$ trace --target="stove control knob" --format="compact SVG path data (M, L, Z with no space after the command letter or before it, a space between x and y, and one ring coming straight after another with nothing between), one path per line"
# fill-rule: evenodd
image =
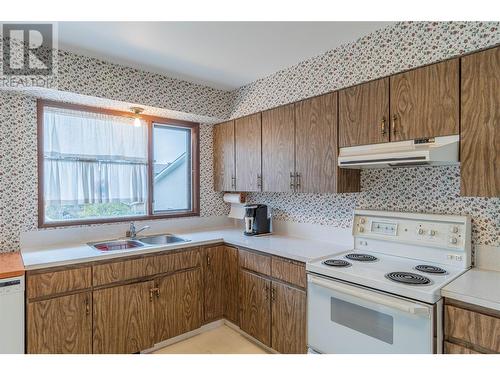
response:
M423 230L425 229L419 228L417 230L417 234L419 235L423 235L425 231Z
M366 222L365 218L360 218L360 223L363 224Z
M435 236L437 232L435 231L437 230L431 230L430 229L429 234L431 237Z
M449 243L452 244L457 244L458 241L456 237L450 237L449 239Z
M459 229L457 226L453 226L451 227L450 228L450 232L453 233L458 233Z
M364 232L364 227L362 226L359 227L359 232L362 233Z

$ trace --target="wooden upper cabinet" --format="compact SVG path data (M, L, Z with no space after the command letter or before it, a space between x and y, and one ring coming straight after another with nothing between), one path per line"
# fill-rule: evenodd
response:
M213 134L214 170L214 189L217 191L235 191L235 151L234 128L234 121L229 121L214 126Z
M341 170L337 165L338 154L337 103L337 91L328 94L304 100L295 104L295 125L296 131L295 140L296 191L314 193L335 193L359 191L359 170Z
M235 138L236 172L236 191L261 191L262 174L261 167L261 148L262 140L261 113L257 113L252 115L241 118L235 120Z
M306 323L307 325L306 314L307 305L306 298L306 292L278 282L272 282L272 328L271 332L272 342L272 348L283 354L301 354L307 352Z
M453 59L395 75L390 78L391 141L398 141L457 134L459 133L459 59Z
M92 292L81 293L35 302L31 302L27 304L27 354L92 354Z
M270 296L270 287L271 283L268 279L240 269L239 291L240 297L240 328L247 333L254 337L267 346L271 346L271 319Z
M223 314L223 295L225 291L223 280L223 272L225 252L225 248L222 246L208 247L203 250L204 258L203 262L204 280L205 293L204 294L204 322L210 322L222 318Z
M467 196L500 196L500 47L469 55L462 58L461 113L461 194Z
M294 104L291 104L262 112L262 179L263 191L274 192L290 192L294 191L292 183L295 170L295 156L294 158L295 136Z
M362 84L339 91L339 146L343 147L389 142L389 77Z

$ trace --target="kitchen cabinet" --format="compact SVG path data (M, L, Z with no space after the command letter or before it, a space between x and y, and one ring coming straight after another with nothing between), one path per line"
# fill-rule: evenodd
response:
M224 282L223 295L223 314L226 319L238 325L239 323L239 278L238 255L238 249L230 246L224 246L225 254L223 265L223 278Z
M27 303L27 354L88 354L92 353L92 317L91 313L92 303L92 292L84 292L80 293Z
M497 311L446 298L445 301L444 315L445 347L445 352L454 353L459 351L465 354L474 353L500 353L500 313ZM446 342L465 348L463 349L458 348L446 344Z
M223 318L223 296L225 292L224 287L224 282L223 273L224 267L225 249L223 245L203 248L204 260L203 258L204 265L204 321L209 322Z
M213 131L214 173L214 189L217 191L236 191L235 150L235 136L234 121L229 121L214 126Z
M461 87L461 126L460 137L461 167L461 195L468 196L500 197L500 174L499 170L500 158L500 47L498 47L469 55L462 58Z
M383 78L362 84L339 91L339 147L355 146L388 142L390 133L389 124L389 78Z
M334 193L359 191L359 171L341 169L337 167L338 147L337 106L337 92L327 94L304 100L295 104L295 124L296 128L295 143L295 166L296 170L295 185L296 192L321 193Z
M266 111L262 112L262 190L272 192L294 192L295 161L295 131L294 104L290 104Z
M271 312L272 310L271 326L272 348L283 354L307 353L306 332L306 309L307 307L306 292L279 282L273 281L271 287Z
M459 84L459 59L453 59L394 75L390 77L390 103L391 125L391 141L399 141L459 134Z
M258 113L234 120L235 140L236 190L249 192L256 191L261 191L262 187L261 152L262 139L261 118L261 113Z
M247 271L241 269L240 274L240 281L239 285L240 291L240 327L241 329L267 346L271 346L271 317L270 294L270 280Z
M101 354L124 353L122 354L135 353L153 346L155 329L154 309L155 285L153 281L143 282L97 290L93 294L93 314L94 318L93 329L93 352Z
M201 269L197 268L167 276L157 279L155 283L154 296L157 299L154 305L155 329L154 343L157 343L193 330L199 328L202 322Z

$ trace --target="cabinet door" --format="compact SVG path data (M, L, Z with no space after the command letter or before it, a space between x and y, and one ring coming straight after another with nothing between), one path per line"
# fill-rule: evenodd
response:
M467 196L500 196L500 68L500 47L465 56L462 60L461 117L461 194Z
M266 279L246 271L240 270L240 328L247 333L260 341L264 344L270 346L270 294L270 281Z
M293 191L292 179L291 174L295 173L295 154L294 156L295 139L294 104L288 105L269 110L262 113L262 190L269 192L289 192Z
M93 292L93 310L94 316L93 339L93 347L94 353L110 353L131 354L152 347L153 343L153 331L155 322L153 318L153 296L152 291L155 284L151 281L133 284L98 290Z
M457 134L459 133L459 59L454 59L398 74L390 77L391 141L398 141Z
M389 142L389 78L384 78L342 90L339 93L339 143L340 147L353 146Z
M92 300L92 296L91 292L86 292L35 302L31 302L27 304L27 352L30 354L64 354L68 353L77 354L92 354L92 317L91 312Z
M214 189L217 191L231 191L235 190L235 154L234 131L234 121L229 121L227 122L215 125L213 130L214 174Z
M307 352L306 343L306 293L303 291L278 282L272 282L272 348L281 353L286 354L299 354Z
M230 246L224 246L225 251L223 271L224 278L223 299L223 303L224 309L223 314L225 318L237 324L239 321L239 295L238 290L239 280L238 275L239 271L238 262L238 249Z
M359 191L360 187L359 176L359 171L342 169L337 166L338 145L337 110L337 92L305 100L295 104L296 143L295 141L296 170L297 176L296 180L297 186L296 191L300 192L323 193L334 193Z
M236 163L236 191L261 191L261 183L262 179L261 170L261 145L262 141L261 136L261 113L258 113L235 120L235 141Z
M204 249L204 257L203 261L204 271L204 322L210 322L222 318L223 314L223 295L225 292L224 287L223 272L225 252L224 246L208 247Z
M201 271L200 267L192 270L182 272L167 276L157 281L156 299L154 307L155 311L155 342L160 342L193 330L201 327L202 317Z

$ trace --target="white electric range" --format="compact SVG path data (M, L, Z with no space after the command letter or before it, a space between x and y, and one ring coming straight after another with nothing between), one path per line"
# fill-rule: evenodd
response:
M470 268L471 262L471 231L470 218L466 216L442 215L363 210L356 210L353 222L354 250L326 257L307 263L306 268L308 275L308 345L311 352L328 353L442 353L442 309L441 288Z

